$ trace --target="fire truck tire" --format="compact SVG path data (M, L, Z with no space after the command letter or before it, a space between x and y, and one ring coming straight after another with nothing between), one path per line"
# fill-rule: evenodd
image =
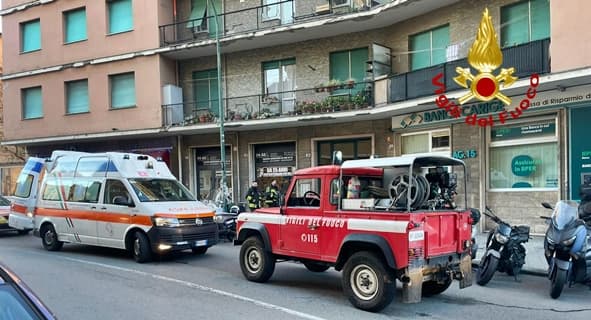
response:
M148 262L152 260L152 252L148 237L142 232L136 231L134 235L133 234L133 239L131 248L131 252L133 257L136 262L141 263Z
M391 303L394 297L396 288L396 284L391 272L389 272L385 263L375 253L363 251L353 254L347 261L343 270L342 282L344 293L355 307L366 311L375 312L379 311Z
M58 236L52 224L46 224L41 227L40 233L42 241L43 246L46 250L51 251L60 251L63 246L63 242L58 240Z
M425 297L429 297L440 294L441 293L448 289L452 283L452 279L453 278L449 277L444 281L445 282L439 283L435 280L427 281L423 283L422 288L422 296Z
M241 247L239 259L241 270L246 279L250 281L262 283L267 281L273 274L275 267L275 258L272 253L266 250L260 238L253 236L245 240Z
M319 272L317 273L323 272L329 269L330 268L329 266L314 262L304 262L305 267L310 271L313 272Z

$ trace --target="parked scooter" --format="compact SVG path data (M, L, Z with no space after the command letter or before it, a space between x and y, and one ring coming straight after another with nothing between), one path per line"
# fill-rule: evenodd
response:
M551 282L550 296L556 300L561 294L564 286L568 281L569 286L579 283L586 284L591 286L591 241L588 228L583 220L577 218L578 211L576 202L562 200L556 203L555 208L545 202L541 204L546 208L553 210L552 217L540 216L549 224L544 241L545 255L549 265L548 276Z
M530 227L526 225L512 226L502 220L489 208L485 207L486 211L483 213L492 219L498 226L489 233L486 244L486 250L484 255L481 259L477 275L477 284L484 286L489 282L496 271L505 272L510 276L514 276L516 281L518 281L517 277L522 267L525 263L526 250L523 244L529 240Z

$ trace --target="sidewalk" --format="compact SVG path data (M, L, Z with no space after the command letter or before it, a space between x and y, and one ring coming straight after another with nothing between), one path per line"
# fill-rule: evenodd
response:
M542 276L546 276L548 266L544 254L544 236L531 236L531 239L526 243L524 245L526 249L526 262L521 271L524 273ZM485 244L488 234L489 233L478 233L476 239L478 246L478 251L476 257L473 261L473 264L478 265L485 252Z

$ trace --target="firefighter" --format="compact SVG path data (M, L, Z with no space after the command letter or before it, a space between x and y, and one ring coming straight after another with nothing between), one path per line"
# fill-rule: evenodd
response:
M247 192L246 199L248 203L248 207L251 212L259 208L260 208L260 204L261 196L260 192L258 189L258 185L257 181L253 181L250 188L249 188Z
M269 207L278 207L279 205L279 188L278 188L276 180L272 180L271 184L266 188L265 193L265 204Z

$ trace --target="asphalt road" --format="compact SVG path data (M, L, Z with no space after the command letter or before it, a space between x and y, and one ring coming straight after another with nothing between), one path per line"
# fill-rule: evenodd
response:
M402 304L400 292L393 303L381 312L374 314L355 309L342 294L340 273L333 270L318 274L307 271L301 264L286 262L278 264L274 274L268 283L259 284L246 281L242 276L238 262L239 248L227 242L213 247L203 256L194 255L188 251L147 264L136 264L124 251L77 245L66 245L61 252L48 252L43 249L40 239L32 236L18 236L7 233L0 235L0 261L15 271L40 297L60 319L257 319L468 319L589 319L591 315L591 291L583 285L565 289L559 300L552 300L548 294L549 281L545 278L521 274L521 283L505 275L497 274L486 287L473 286L459 291L456 284L438 297L426 298L419 304Z

